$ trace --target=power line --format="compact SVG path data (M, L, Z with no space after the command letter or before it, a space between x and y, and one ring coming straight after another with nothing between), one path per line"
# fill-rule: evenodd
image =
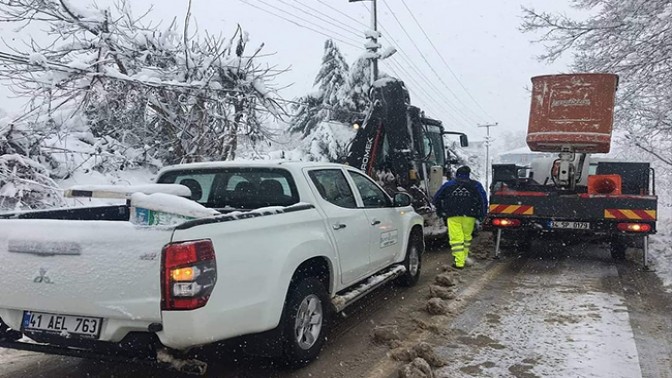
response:
M352 47L362 48L353 43L333 36L325 33L319 30L317 30L305 25L303 25L294 20L292 20L283 16L248 2L245 0L238 0L245 4L282 19L291 23L301 28L303 28L319 34L340 42ZM321 26L317 26L321 28Z
M318 2L331 9L342 15L343 15L359 24L359 25L363 26L368 29L370 27L369 26L356 19L349 15L330 5L322 0L317 0Z
M415 84L418 86L417 93L422 93L428 99L436 104L448 115L453 119L452 113L455 112L459 115L459 109L455 108L452 110L448 110L444 107L447 106L452 107L452 104L446 98L446 103L441 102L436 99L437 96L433 96L424 91L424 86ZM422 76L429 85L437 93L439 97L443 97L442 92L435 87L432 81L425 76L410 62L410 58L405 57L407 62L414 70L418 75ZM359 24L361 24L360 22L350 16L331 6L322 2L320 2L324 5L338 13L342 14ZM299 4L303 5L314 11L318 12L335 21L340 23L340 20L336 20L332 17L311 7L299 2ZM297 9L306 14L305 10L292 6L295 9ZM341 30L352 33L350 30L339 28ZM467 120L466 123L467 125L471 124L471 121ZM281 0L279 1L289 6L285 1ZM400 68L404 67L400 64L398 64ZM410 79L410 74L407 74ZM366 5L362 4L366 7Z
M439 80L460 104L468 108L461 102L459 98L450 88L443 80L441 76L438 73L415 43L413 43L413 38L410 35L395 13L387 3L388 2L383 2L386 7L392 15L395 20L409 40L412 42L412 44L417 51L419 55L422 59L436 76ZM475 123L477 119L473 119L472 122Z
M409 74L403 66L391 59L388 59L383 61L393 74L395 74L400 79L405 76L404 81L409 82L413 84L413 88L409 87L408 89L416 98L421 105L421 108L431 113L436 117L444 113L452 119L454 119L450 111L446 111L436 99L424 90L423 86L419 85L415 79Z
M398 44L396 47L400 54L399 55L419 78L426 83L426 87L435 92L437 97L442 98L445 102L444 106L446 106L450 109L449 114L455 113L455 115L460 116L464 126L470 127L475 122L471 119L457 107L445 96L444 91L442 91L435 86L434 81L427 77L422 70L418 69L411 59ZM391 37L392 33L388 32L384 25L380 24L381 28L385 34ZM363 2L361 4L368 10L368 8ZM407 34L412 43L414 41Z
M399 58L402 59L419 78L426 83L425 87L426 87L433 91L436 95L431 98L440 98L444 100L440 103L447 108L449 113L454 114L466 125L470 125L474 123L470 120L446 97L444 93L435 86L434 82L430 79L419 69L413 64L411 59L404 51L400 49L400 53ZM394 55L391 59L395 59ZM436 100L437 102L440 100Z
M353 35L358 38L361 36L351 30L343 28L342 24L335 23L333 17L327 16L330 19L326 19L311 13L302 8L287 2L284 0L275 0L301 12L309 16L336 27L337 28L342 31L347 32Z
M314 12L315 12L321 15L329 18L340 24L341 26L345 26L353 29L357 29L352 27L352 25L347 25L343 22L342 21L315 8L298 0L295 0L296 3L300 4ZM356 20L354 21L358 23L357 27L364 26L366 26L364 24L360 23ZM359 34L358 37L362 37Z
M425 86L419 84L415 78L405 69L401 63L397 62L393 59L389 59L383 62L385 62L391 65L396 65L401 72L406 75L403 81L410 82L414 85L414 89L408 89L411 91L419 98L422 103L429 108L432 103L431 107L436 106L435 110L441 110L438 112L435 111L436 116L443 114L455 123L457 124L461 124L468 127L469 123L455 117L454 111L447 108L445 104L437 99L437 96L434 96L425 90Z
M402 48L398 48L399 53L398 58L404 61L406 65L408 65L412 72L418 77L420 81L424 81L426 85L419 85L420 89L425 87L433 91L436 94L433 96L429 95L429 97L435 100L444 110L448 109L447 113L457 120L458 118L453 117L453 112L456 116L460 116L459 120L466 125L470 125L473 123L465 117L445 96L445 94L437 88L431 80L420 70L416 66L404 51ZM398 56L392 56L391 59L396 59ZM444 100L440 103L439 98ZM399 66L404 66L399 62Z
M447 62L439 51L422 26L406 3L405 0L401 0L401 2L409 13L428 41L434 50L446 67L451 74L469 97L478 107L488 117L492 118L483 108L478 101L476 101L469 91L466 88Z
M416 50L418 54L432 71L435 75L444 85L448 91L448 92L452 94L458 102L464 106L459 99L459 98L443 81L441 77L418 47L417 44L415 44L413 39L407 30L401 22L394 11L390 7L385 1L384 3L386 7L392 15L395 20ZM468 115L458 108L456 107L456 111L463 115L468 122L473 123L475 122L471 115ZM433 81L429 79L426 80L439 92L443 92L434 87Z
M418 85L418 92L419 92L423 93L426 98L429 99L439 106L439 108L443 108L442 112L447 112L450 116L451 112L452 111L444 109L443 107L443 103L437 101L435 96L430 95L425 92L423 86ZM341 22L337 20L336 20L332 17L321 12L315 9L308 6L306 6L310 9L314 11L322 13L324 15L332 20L336 21L337 22ZM279 0L280 2L290 6L295 9L299 10L304 13L306 13L305 10L297 8L297 7L286 3L284 0ZM326 5L330 8L335 10L339 12L338 10L332 7L325 4ZM403 70L403 66L399 65L399 68L400 66ZM306 4L304 4L299 2L299 4L304 5ZM352 31L346 30L344 30L350 32ZM322 21L326 21L324 20L322 19ZM308 14L311 16L313 15Z
M305 6L309 9L324 15L330 19L335 21L341 23L340 25L346 25L341 20L337 20L333 18L333 17L322 12L305 4L304 4L297 0L298 3ZM427 95L425 91L423 86L418 85L418 91L422 91L428 99L432 100L441 107L441 103L436 101L436 96ZM345 14L332 7L327 4L323 4L340 13ZM357 22L351 16L345 15L349 18ZM285 3L285 0L279 0L280 2ZM403 65L398 66L403 70ZM445 108L442 112L446 111ZM398 73L397 76L401 76ZM301 11L305 13L302 9ZM296 7L293 8L297 9ZM447 112L450 113L450 111ZM392 63L394 62L389 62Z
M310 24L318 28L324 28L324 26L305 19L289 12L276 6L269 3L263 0L256 0L259 2L267 6L277 10L290 16L297 18L302 21ZM339 33L329 29L330 32L339 36L346 39L351 42L358 43L358 41L353 39L350 37Z

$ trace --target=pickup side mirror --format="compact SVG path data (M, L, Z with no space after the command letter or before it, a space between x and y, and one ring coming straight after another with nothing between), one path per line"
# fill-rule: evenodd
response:
M399 192L394 195L393 203L394 202L394 207L406 207L411 205L412 203L412 197L408 194L403 192Z

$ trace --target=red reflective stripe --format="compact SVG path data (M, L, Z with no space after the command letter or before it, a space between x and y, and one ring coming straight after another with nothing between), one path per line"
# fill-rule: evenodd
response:
M490 211L493 213L501 213L509 207L509 205L497 205L498 206L494 209Z
M617 209L608 209L609 212L617 219L629 219L626 215L619 210Z
M646 211L654 211L652 210L646 210L624 209L605 209L605 218L633 220L656 220L655 216L651 215ZM628 214L628 211L640 218L636 218ZM610 218L608 214L612 216Z
M638 215L642 220L655 220L655 218L653 217L644 210L630 210L632 211Z
M520 206L512 213L515 214L522 214L526 212L526 211L530 209L530 206Z

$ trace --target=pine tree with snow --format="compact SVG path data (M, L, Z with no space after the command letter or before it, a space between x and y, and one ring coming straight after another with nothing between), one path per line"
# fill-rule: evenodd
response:
M304 138L314 131L316 126L325 119L325 114L323 106L322 97L319 93L311 94L298 98L295 105L293 106L294 114L290 122L290 132L301 133L301 137Z
M323 59L321 68L317 75L314 85L318 86L321 94L323 104L329 106L336 106L339 102L339 93L345 84L349 69L348 65L339 49L330 38L325 42Z
M365 113L370 104L369 95L371 84L371 60L365 55L361 55L354 63L351 68L345 85L342 89L340 96L341 100L341 106L351 112L358 113Z
M349 67L338 47L330 39L325 42L321 67L316 77L314 84L319 90L315 93L306 95L298 99L299 104L294 107L295 114L291 122L290 131L302 133L302 137L308 136L320 122L328 120L349 121L340 107L342 101L341 96L346 83Z

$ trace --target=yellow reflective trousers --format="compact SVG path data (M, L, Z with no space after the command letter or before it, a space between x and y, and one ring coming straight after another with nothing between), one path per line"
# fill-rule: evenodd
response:
M454 263L456 267L460 268L464 267L470 249L476 218L465 216L456 216L447 218L447 225L449 241L452 253L454 257Z

